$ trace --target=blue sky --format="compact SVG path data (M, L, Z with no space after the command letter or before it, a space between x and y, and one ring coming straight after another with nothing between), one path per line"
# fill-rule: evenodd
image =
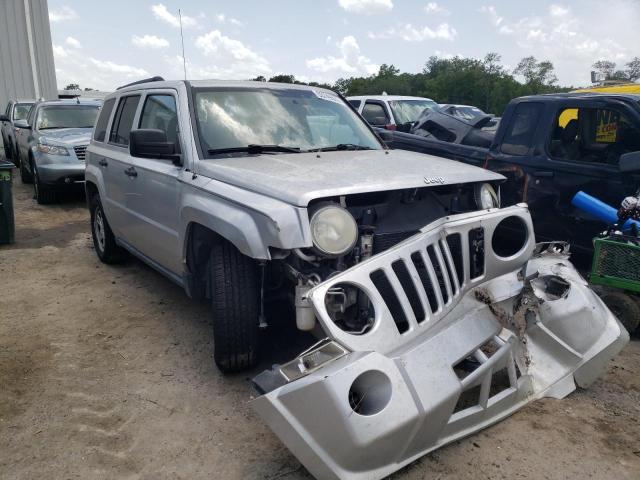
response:
M394 64L403 71L418 72L430 55L480 57L491 51L501 53L505 66L512 69L521 58L530 55L553 61L561 85L584 85L589 83L590 64L601 58L615 60L620 67L633 56L640 56L640 0L503 1L345 0L238 0L231 2L196 0L128 1L114 0L104 3L82 0L48 0L58 84L60 88L72 82L88 87L111 90L121 84L147 76L160 75L168 79L183 78L179 29L177 21L178 8L182 10L188 78L242 79L288 72L303 80L333 81L341 77L372 74L381 63Z

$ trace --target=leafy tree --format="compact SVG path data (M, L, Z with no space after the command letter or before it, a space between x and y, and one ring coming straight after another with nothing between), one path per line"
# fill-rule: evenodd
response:
M79 84L75 83L70 83L72 84L69 84L63 89L68 90L80 90L80 88Z
M626 67L625 71L628 81L634 82L640 79L640 57L635 56L630 62L626 63Z
M538 62L534 56L529 56L522 59L518 64L514 70L514 74L523 76L526 84L533 94L544 93L548 91L548 87L553 87L557 80L552 62L548 61L544 61Z
M288 83L292 84L297 82L296 81L294 75L279 74L274 76L269 79L269 82Z
M612 79L616 68L616 63L612 61L606 60L598 60L591 66L595 71L600 73L604 75L606 80Z
M262 75L260 75L252 79L254 81L266 82L267 81L265 77Z

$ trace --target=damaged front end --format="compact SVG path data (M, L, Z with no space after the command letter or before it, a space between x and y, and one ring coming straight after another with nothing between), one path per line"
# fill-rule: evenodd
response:
M287 364L261 374L253 380L263 395L254 401L254 407L271 428L312 474L318 478L353 479L382 478L430 451L498 421L534 399L544 397L563 398L578 386L586 387L605 372L607 363L629 340L625 330L569 262L566 244L551 244L536 248L530 216L525 204L447 217L428 225L407 240L313 287L306 296L327 338ZM371 316L362 330L348 329L336 310L333 298L345 296Z

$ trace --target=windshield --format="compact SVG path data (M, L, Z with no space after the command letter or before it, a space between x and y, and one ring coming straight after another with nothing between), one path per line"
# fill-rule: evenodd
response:
M216 150L229 156L229 149L245 149L250 145L282 146L281 150L288 148L293 152L319 149L328 149L339 146L344 148L382 149L375 136L364 123L343 101L337 94L325 90L249 88L225 88L217 89L195 88L195 99L197 126L202 149L206 156L216 155Z
M73 128L93 128L99 110L99 106L87 105L58 105L54 106L45 106L40 109L36 123L37 130L50 129Z
M479 116L486 115L483 111L476 107L468 106L462 107L456 107L456 116L468 120L472 120Z
M27 119L29 113L33 104L31 103L21 103L15 105L13 115L13 119L14 121Z
M401 100L389 101L389 104L393 113L395 120L398 125L417 121L423 111L426 109L437 111L439 108L436 102L426 99L421 100Z

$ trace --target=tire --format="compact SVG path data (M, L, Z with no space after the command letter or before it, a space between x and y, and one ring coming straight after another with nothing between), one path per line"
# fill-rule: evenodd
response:
M100 200L99 195L95 194L91 199L90 204L90 209L91 229L94 247L97 255L102 262L106 264L115 264L123 262L126 258L127 254L125 250L116 244L115 238L104 213Z
M253 260L243 255L229 242L221 241L212 247L210 260L214 340L214 360L219 369L225 373L238 372L252 367L257 363L259 344L259 311L260 297L258 267Z
M36 165L32 162L31 164L33 175L34 197L39 205L47 205L56 202L58 196L55 190L41 183L38 174Z
M640 304L629 295L621 291L606 291L601 297L603 301L607 306L616 316L630 334L636 332L640 323Z
M20 173L21 180L23 184L31 184L33 181L33 176L25 167L25 162L23 162L20 155L17 151L17 147L16 150L16 161L18 162Z

